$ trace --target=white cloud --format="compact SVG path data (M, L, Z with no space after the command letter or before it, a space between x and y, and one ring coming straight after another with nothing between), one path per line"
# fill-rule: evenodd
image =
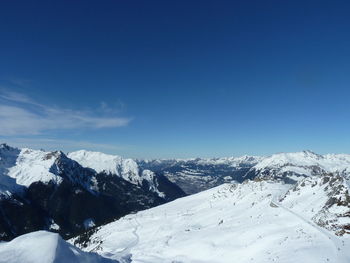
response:
M131 118L119 117L114 114L106 112L105 113L89 111L80 111L49 106L37 102L24 94L4 90L0 90L0 135L6 136L21 135L34 135L41 134L46 131L53 130L61 130L92 129L96 129L120 127L128 125L131 120Z

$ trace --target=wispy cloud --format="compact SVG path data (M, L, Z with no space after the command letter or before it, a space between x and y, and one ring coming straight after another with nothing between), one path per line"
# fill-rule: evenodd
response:
M1 90L0 93L0 98L10 101L26 103L32 104L36 104L32 99L27 96L27 95L15 92L5 90Z
M130 118L116 116L116 114L112 111L91 111L84 110L82 111L49 106L36 101L24 94L5 90L0 90L0 135L6 136L21 135L38 135L50 130L59 130L94 129L120 127L128 125L131 120Z

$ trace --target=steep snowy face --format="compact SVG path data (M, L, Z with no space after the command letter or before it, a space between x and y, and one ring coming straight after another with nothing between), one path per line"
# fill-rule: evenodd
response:
M105 173L108 175L115 175L122 178L127 181L133 184L137 185L141 187L145 187L149 190L155 193L160 197L164 197L164 194L160 191L159 191L155 174L151 171L146 169L141 171L138 165L134 160L130 159L125 159L119 156L113 155L104 154L104 153L81 150L74 152L68 154L68 157L77 162L84 167L90 168L94 170L98 173Z
M25 148L21 149L12 148L8 146L4 145L0 148L0 185L6 186L10 192L14 192L18 190L20 186L27 187L36 182L40 182L46 184L50 182L57 185L61 183L65 177L75 184L79 184L87 189L93 190L97 190L93 182L93 173L90 173L79 165L78 163L70 159L63 153L59 151L49 152L41 150L34 150Z
M309 176L326 173L350 173L350 155L340 154L334 154L322 155L316 154L310 151L302 151L304 152L274 154L274 155L267 157L262 160L250 169L246 176L252 178L256 176L260 177L285 179L286 181L291 180L292 183L304 177Z
M119 220L101 227L90 237L90 241L79 246L84 250L96 252L107 257L125 262L161 263L180 262L215 262L219 263L236 262L245 263L258 262L281 262L285 263L304 262L316 263L327 262L347 263L350 259L350 253L348 249L349 241L348 235L338 236L324 228L319 227L298 213L298 209L284 207L278 200L287 193L291 185L273 181L248 181L242 184L227 184L150 209L127 216ZM304 203L309 205L313 201L304 195ZM78 239L73 239L69 241L78 244Z
M139 174L138 164L132 159L123 159L122 157L115 155L110 155L98 152L94 152L82 150L79 151L68 153L68 157L76 161L84 167L90 168L94 170L99 173L104 173L112 175L116 175L132 183L137 184L142 183L142 179Z
M313 221L318 225L334 232L338 235L350 234L350 203L349 186L346 179L343 176L334 174L326 174L321 176L314 176L308 177L300 181L287 192L284 196L280 197L279 202L284 206L302 215L309 220Z
M0 263L59 263L107 263L118 262L104 258L94 253L90 253L84 252L63 240L58 234L42 231L38 231L18 237L11 241L0 243Z
M29 186L34 182L40 181L44 183L47 183L51 181L58 183L62 182L62 178L58 175L52 172L52 168L59 157L61 153L59 152L47 152L39 150L34 150L23 148L25 149L21 149L19 154L17 157L15 165L9 168L7 175L12 178L16 179L17 184L25 186Z
M16 192L21 190L21 187L17 184L15 179L7 176L8 173L10 168L16 165L16 163L19 153L20 155L20 150L16 148L13 148L5 144L0 144L0 195L5 196L9 196L13 193L11 192Z
M22 191L24 187L28 187L35 182L40 182L44 183L53 182L57 184L61 183L63 179L59 174L56 168L57 161L66 156L61 152L47 152L40 150L34 150L25 148L21 149L13 148L3 143L0 147L0 192L8 192L12 193Z

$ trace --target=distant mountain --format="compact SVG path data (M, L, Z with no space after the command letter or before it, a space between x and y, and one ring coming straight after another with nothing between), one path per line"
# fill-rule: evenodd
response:
M143 160L137 160L140 167L164 174L169 180L177 184L188 194L193 194L219 185L225 183L236 182L240 183L247 179L262 178L272 178L282 180L286 182L295 183L299 177L304 177L326 173L331 173L350 174L350 155L344 154L330 154L322 155L314 153L310 151L304 151L292 153L280 153L265 157L249 156L222 158L203 159L199 158L195 159L173 159Z
M7 240L28 232L42 229L59 232L64 238L83 232L88 228L108 222L129 213L155 206L185 195L181 189L161 175L157 175L152 172L139 169L134 161L130 160L124 161L121 173L108 170L109 166L104 169L94 170L87 165L91 160L93 168L95 157L86 162L83 157L78 158L85 166L70 158L62 152L46 152L41 150L21 149L14 148L2 143L0 149L0 240ZM103 156L103 154L85 152L86 159L93 154ZM78 153L70 155L77 157Z
M244 177L251 167L255 165L264 158L263 157L251 156L243 156L241 157L218 158L204 159L200 158L192 159L169 159L147 160L137 160L137 164L144 169L148 169L163 174L171 181L178 185L188 194L192 194L217 186L224 183L234 182L243 182L246 178Z
M172 200L180 196L182 191L173 184L172 184L161 175L153 172L147 169L140 169L139 165L132 159L125 159L116 155L110 155L98 152L94 152L81 150L81 151L72 152L68 154L68 157L76 161L84 167L93 169L95 172L104 174L108 177L119 177L148 191L154 192L158 196L167 200ZM167 185L171 185L171 187L177 188L177 191L166 191Z
M264 158L250 169L244 177L252 179L256 177L265 178L278 179L293 183L297 182L301 177L305 177L327 173L334 173L346 175L350 175L350 155L346 154L330 154L322 155L309 151L301 151L303 152L287 153L279 153Z

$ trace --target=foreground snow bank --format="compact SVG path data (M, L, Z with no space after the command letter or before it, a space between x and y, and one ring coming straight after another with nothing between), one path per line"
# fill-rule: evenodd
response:
M9 242L0 243L0 262L3 263L71 263L112 263L112 262L116 263L117 261L106 259L94 253L90 253L84 252L63 240L58 234L56 234L44 231L38 231L23 235Z

